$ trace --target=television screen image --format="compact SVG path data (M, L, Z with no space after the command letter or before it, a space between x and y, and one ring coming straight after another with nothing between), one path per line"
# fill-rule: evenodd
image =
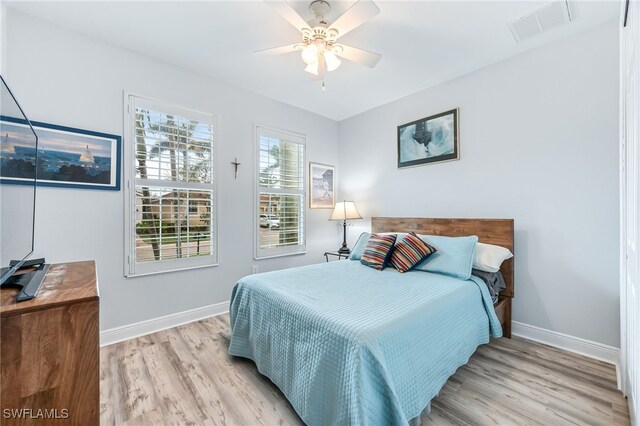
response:
M23 159L20 154L21 150L37 150L38 137L31 126L27 125L17 138L7 136L8 132L2 124L3 119L0 123L0 150L1 154L0 171L11 164L24 170L26 175L30 169L32 178L24 180L25 185L12 185L0 184L0 265L3 269L0 278L0 283L4 282L14 271L19 265L9 268L11 261L23 261L30 256L34 249L35 177L33 173L36 167L34 159ZM28 121L13 96L3 78L0 90L0 116L13 118Z
M7 167L17 167L23 170L25 176L20 185L8 185L0 178L0 285L4 288L18 289L15 300L19 302L32 299L36 296L49 267L43 259L29 259L34 252L35 232L35 207L36 199L39 140L38 136L1 75L0 77L0 176ZM9 132L2 125L6 119L19 120L25 122L25 130L18 135L8 136ZM35 155L24 155L24 150L32 151Z

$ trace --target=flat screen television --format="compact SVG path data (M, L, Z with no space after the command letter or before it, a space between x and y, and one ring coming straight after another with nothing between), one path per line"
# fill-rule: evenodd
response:
M0 283L1 287L17 287L20 291L15 299L19 301L31 299L35 296L48 266L43 259L28 260L34 251L36 186L38 158L38 137L36 132L8 86L3 76L0 76L1 83L0 92ZM27 266L31 269L21 271L19 271Z

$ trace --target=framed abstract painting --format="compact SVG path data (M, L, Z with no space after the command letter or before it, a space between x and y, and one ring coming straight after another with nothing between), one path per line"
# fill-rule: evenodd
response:
M455 160L459 159L459 109L454 109L398 126L397 131L398 168L402 168L431 163Z

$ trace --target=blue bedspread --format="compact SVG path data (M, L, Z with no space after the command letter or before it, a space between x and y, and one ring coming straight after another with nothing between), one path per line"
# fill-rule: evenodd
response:
M233 289L230 310L232 334L229 350L231 355L252 359L260 372L268 377L280 388L304 422L310 425L376 425L407 424L409 420L418 416L458 367L466 363L477 347L489 341L489 334L500 338L502 331L485 284L478 278L466 281L434 273L413 271L401 274L391 267L381 272L361 265L358 261L335 261L326 263L248 276L240 280Z

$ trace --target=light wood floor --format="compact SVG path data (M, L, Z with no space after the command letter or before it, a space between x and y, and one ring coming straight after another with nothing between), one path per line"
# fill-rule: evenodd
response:
M228 314L208 319L106 347L101 349L101 425L156 425L169 424L192 425L298 425L302 423L280 391L266 378L260 375L252 361L231 358L227 353L230 332ZM526 340L515 338L496 340L479 348L468 364L460 368L433 401L431 415L422 418L423 424L446 425L629 425L629 416L626 401L616 387L614 366Z

